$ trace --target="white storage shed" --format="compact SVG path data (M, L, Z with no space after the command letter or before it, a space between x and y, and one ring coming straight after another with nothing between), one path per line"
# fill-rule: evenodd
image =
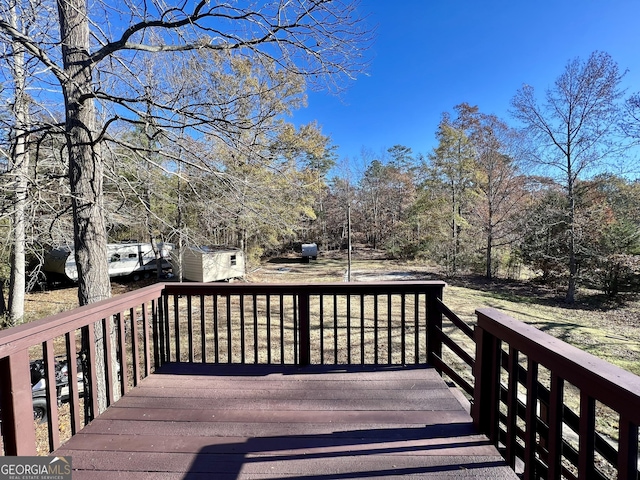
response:
M245 273L245 260L243 251L239 249L224 247L210 247L205 246L201 247L184 247L181 252L177 250L172 251L171 259L174 275L179 276L182 270L182 278L196 282L208 282L221 281L244 277Z

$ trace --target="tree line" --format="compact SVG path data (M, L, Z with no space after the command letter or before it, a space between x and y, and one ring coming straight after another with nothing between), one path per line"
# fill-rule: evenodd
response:
M65 243L74 248L79 274L79 303L86 304L110 296L106 259L106 242L130 239L197 245L221 244L239 246L254 260L284 250L297 241L317 241L323 249L342 248L346 241L346 210L351 207L354 239L398 257L425 259L440 264L449 275L466 270L482 271L489 278L529 267L548 280L567 284L567 301L573 301L577 284L588 282L613 294L635 282L639 223L636 179L613 168L639 137L640 98L635 94L626 99L619 86L623 75L609 55L597 51L585 61L574 60L541 99L531 87L523 87L514 97L512 106L516 127L465 102L444 113L435 133L438 145L432 152L414 153L409 146L396 145L380 155L363 152L360 171L340 172L335 147L317 124L294 126L287 115L304 105L307 88L339 89L366 68L366 52L372 36L355 2L268 2L255 7L232 3L186 2L180 7L156 1L142 10L137 2L123 2L122 6L73 0L13 0L0 8L0 40L2 47L1 127L3 260L10 324L23 316L23 295L49 248Z
M427 154L413 154L410 147L397 145L373 159L363 159L367 167L355 183L345 178L334 178L328 185L321 203L322 216L313 234L332 246L344 240L345 205L351 205L355 235L360 241L385 250L398 257L426 259L440 264L446 273L453 275L463 270L481 272L490 280L494 275L515 276L525 269L543 281L565 286L565 301L573 304L578 285L597 288L610 295L638 287L640 279L640 183L637 175L640 99L637 93L626 98L621 86L624 74L609 54L594 51L586 60L574 59L541 96L528 84L515 93L511 103L512 125L494 115L481 112L478 107L464 102L444 113L436 131L437 146Z

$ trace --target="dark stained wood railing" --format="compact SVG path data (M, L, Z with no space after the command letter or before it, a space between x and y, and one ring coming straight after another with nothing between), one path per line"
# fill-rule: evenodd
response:
M445 374L472 399L474 391L473 372L475 361L475 354L474 331L472 327L461 319L444 304L440 298L436 298L434 306L431 310L435 312L434 321L430 322L432 346L428 363L437 368L440 372ZM449 322L449 333L446 333L442 318ZM448 356L443 355L446 349L450 352Z
M159 284L26 324L0 331L0 400L2 423L3 448L5 455L32 455L36 453L36 439L30 378L30 360L45 359L47 409L46 442L50 451L61 444L60 430L66 431L73 435L153 370L154 364L151 354L160 337L156 327L159 323L162 290L163 286ZM64 415L69 425L60 425L55 366L60 357L68 364L68 379L76 379L79 365L82 382L68 381L68 415ZM114 346L110 336L102 333L116 331ZM98 381L104 385L103 393L98 395ZM96 342L96 338L104 337L104 342Z
M512 467L522 464L524 479L557 479L564 478L589 480L607 478L638 479L638 426L640 422L640 377L563 342L533 327L522 323L494 309L479 309L475 335L477 350L475 369L476 380L472 415L476 426L499 448ZM613 430L619 432L616 442L602 432L597 424L599 419L614 422Z
M162 330L166 335L160 356L162 362L269 363L294 364L389 364L428 363L430 328L437 328L441 321L438 300L442 298L443 282L381 282L377 283L333 283L296 285L286 284L212 284L167 284L164 289L167 315ZM431 347L437 351L437 345L432 342Z
M29 370L29 360L45 359L47 386L54 386L56 358L64 357L69 365L69 378L76 378L76 358L80 358L82 383L70 382L68 429L60 428L60 411L55 388L47 389L47 441L49 451L58 447L62 440L58 430L68 430L73 435L156 368L167 362L249 363L281 363L307 365L312 363L359 364L391 364L426 363L429 357L439 358L442 350L435 336L442 323L441 302L444 282L383 282L297 285L168 283L154 285L104 301L0 332L0 398L4 453L8 455L36 454ZM104 394L98 395L98 381L105 385ZM110 335L102 335L102 331L115 332L115 346ZM96 347L96 336L105 338L102 346ZM107 364L105 369L98 368L99 363Z
M58 431L73 435L160 365L173 362L293 364L430 364L460 387L471 401L474 423L499 448L515 470L524 465L524 478L637 478L638 428L640 421L640 378L491 309L479 310L475 331L442 302L444 282L382 282L378 283L290 284L220 284L170 283L153 285L121 296L0 332L0 392L4 455L34 455L37 430L32 415L29 361L44 358L48 385L54 385L55 358L65 357L70 367L69 377L74 379L77 356L84 376L85 394L72 381L67 414L62 415L53 387L47 391L48 417L46 439L49 451L57 448L64 439ZM596 417L604 404L618 418L618 442L614 443L596 428ZM115 331L115 345L107 334L103 346L97 348L96 337L103 331ZM101 397L97 393L98 380L107 387ZM570 392L576 391L577 406L571 405ZM103 374L98 376L100 362L107 364ZM69 429L62 428L61 421L69 422Z

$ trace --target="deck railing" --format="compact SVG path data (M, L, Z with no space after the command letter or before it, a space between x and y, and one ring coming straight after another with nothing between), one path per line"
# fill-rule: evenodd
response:
M473 422L498 447L515 470L523 468L525 478L637 478L638 426L640 419L640 378L493 310L479 310L476 331L442 303L444 282L382 282L374 283L304 284L157 284L98 303L0 332L0 392L3 448L5 455L29 455L44 451L53 450L161 365L171 362L323 364L430 364L465 391L471 402ZM29 364L33 359L44 359L47 383L47 423L34 425ZM80 373L82 382L69 382L68 402L61 403L55 386L56 362L61 358L67 361L70 379ZM596 420L604 404L618 421L618 444L597 429Z
M383 282L364 284L265 285L261 284L157 284L110 299L0 332L0 392L3 450L6 455L28 455L56 449L65 439L79 430L158 367L167 362L284 363L306 365L312 363L379 363L392 364L423 363L446 364L441 359L443 282ZM46 386L46 425L34 425L29 361L44 360ZM61 386L56 384L56 366L62 362L67 363L69 379L80 378L78 382L68 382L68 393L61 402Z
M287 284L224 284L213 287L209 284L166 284L164 294L166 315L161 329L164 340L160 354L160 362L268 363L297 364L399 364L432 362L428 354L438 354L441 350L434 341L442 337L436 334L442 323L442 315L439 308L444 282L381 282L377 283L335 283L295 285Z
M638 479L638 426L640 422L640 377L563 342L533 327L522 323L494 309L479 309L475 336L477 346L474 401L472 411L475 425L499 448L512 467L523 467L523 479L558 479L563 478L588 480L609 478Z
M61 432L68 437L77 432L155 368L155 363L152 354L158 341L158 319L162 317L161 300L163 285L159 284L26 324L0 331L0 398L3 450L5 455L36 455L36 432L33 407L30 362L37 359L44 360L46 387L46 426L38 428L39 437L43 435L47 438L38 438L38 443L46 443L39 451L56 449L61 444ZM67 378L71 380L80 377L80 381L68 381L63 385L57 377L61 373L55 368L61 364L67 364ZM59 403L63 394L66 400L64 406ZM115 332L114 337L103 332ZM59 422L64 416L64 425Z

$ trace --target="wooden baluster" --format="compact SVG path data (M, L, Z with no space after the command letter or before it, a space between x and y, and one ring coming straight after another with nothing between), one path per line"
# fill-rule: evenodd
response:
M563 417L562 413L564 406L563 399L564 381L556 374L552 372L551 376L549 409L548 416L549 433L548 442L548 478L551 480L558 480L561 478L562 470L561 462L562 458L562 431Z
M527 369L527 381L526 385L527 393L525 420L525 437L524 474L523 478L532 480L536 478L536 461L537 423L538 389L538 363L533 361L529 357Z
M638 437L639 429L638 425L628 419L621 416L619 423L619 431L618 470L618 478L623 479L638 479Z
M150 373L151 356L150 349L150 342L149 327L147 311L147 305L144 301L141 306L142 321L143 337L144 359L144 372L143 374L146 378Z
M125 342L126 338L125 333L125 313L120 313L116 316L117 320L116 320L118 331L118 357L120 372L120 396L124 395L127 393L129 386L128 384L129 380L127 356L126 344Z
M580 398L579 440L578 480L589 480L594 478L595 468L594 462L595 442L595 399L583 391L580 391Z
M174 294L174 325L175 355L175 362L181 362L181 353L180 330L180 326L179 319L180 321L179 308L179 296Z
M201 363L207 363L206 356L207 349L206 348L206 329L205 306L205 297L202 293L200 296L200 326L201 348Z
M56 365L53 344L53 340L48 340L43 343L43 355L46 366L46 393L48 416L47 414L48 424L49 447L50 451L57 449L60 445L57 392L56 383Z
M81 427L79 407L79 396L77 378L77 353L75 331L73 331L66 334L65 335L67 354L67 369L68 379L69 399L71 423L71 431L74 436Z
M85 425L99 415L99 406L97 386L97 381L96 362L97 358L95 332L95 324L83 328L82 332L83 338L83 353L86 357L84 365L87 370L84 371L84 388L85 406L90 407L85 409Z
M267 294L265 299L266 305L266 324L267 332L266 330L267 352L267 363L270 364L272 363L272 350L271 327L271 295Z
M361 364L365 364L365 311L364 294L360 294L360 342L361 346L360 350Z
M254 336L253 340L254 348L254 364L259 363L259 351L258 328L258 318L257 297L255 293L252 296L253 320L253 330Z
M194 360L194 344L193 325L192 302L192 295L188 293L187 298L187 311L188 347L188 362L193 364Z
M132 307L129 311L130 316L131 328L132 356L133 380L133 386L137 386L140 381L139 349L138 334L137 309Z
M517 427L516 427L518 403L517 395L519 382L518 381L518 351L512 347L509 347L508 368L507 410L506 431L506 449L505 456L507 461L512 468L515 468L517 455L516 451L517 443Z

